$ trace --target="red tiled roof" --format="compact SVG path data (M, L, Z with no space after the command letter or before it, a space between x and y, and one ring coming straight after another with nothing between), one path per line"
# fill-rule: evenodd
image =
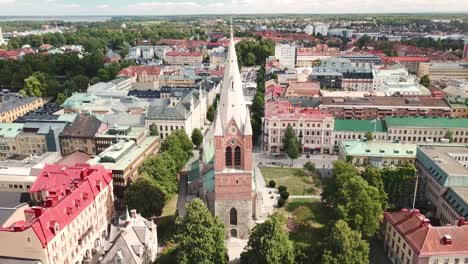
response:
M144 74L149 75L160 75L161 73L161 68L158 66L131 66L121 70L117 75L118 76L122 76L122 75L130 77L133 77Z
M266 89L266 93L274 97L278 97L282 95L284 92L284 88L279 85L275 84L270 84Z
M265 103L265 117L268 118L275 117L279 117L283 120L295 120L300 118L313 119L318 119L331 118L334 116L330 113L323 113L318 109L314 109L299 107L295 107L288 101L272 101Z
M411 211L404 209L397 212L385 212L384 217L403 237L416 252L420 256L426 256L444 254L468 254L468 225L454 226L441 226L435 227L430 224L428 219L417 210L418 209ZM452 238L452 245L447 245L443 243L442 238L447 235Z
M398 57L384 57L383 60L385 63L392 62L429 62L430 60L430 58L429 57L419 56L402 56Z
M39 175L36 181L30 191L31 193L40 192L43 190L48 191L47 203L46 201L43 207L33 207L25 210L26 213L34 213L35 216L25 221L20 221L7 228L0 229L0 232L19 232L32 227L44 248L55 235L54 230L55 223L60 230L64 228L74 220L85 209L93 202L98 194L105 188L111 184L112 180L111 172L100 165L91 166L87 164L78 164L72 167L64 167L60 165L46 165Z
M176 56L193 57L199 57L203 55L199 52L183 52L171 51L166 53L166 57L169 56Z

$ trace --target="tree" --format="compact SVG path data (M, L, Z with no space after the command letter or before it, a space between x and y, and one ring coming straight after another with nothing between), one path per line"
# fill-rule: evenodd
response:
M151 124L149 128L150 128L150 136L159 136L159 132L158 128L156 124Z
M289 239L288 234L285 229L285 224L286 220L283 216L276 212L266 221L264 223L258 224L254 227L251 234L245 251L241 254L241 264L255 264L259 263L278 264L285 264L294 263L294 251L292 242Z
M453 132L448 130L446 133L445 137L449 140L449 143L452 143L454 139L453 136Z
M142 166L140 167L139 172L143 174L143 173L153 178L161 187L168 196L177 192L178 185L176 175L177 170L176 169L175 162L172 158L168 153L164 153L158 156L151 156L145 160Z
M75 84L78 90L79 89L81 91L86 91L89 85L90 81L88 77L84 75L79 75L75 76L71 79Z
M292 127L288 126L285 133L284 139L283 148L285 152L291 160L292 162L291 164L293 165L293 160L298 158L300 153L299 149L300 147L297 137Z
M179 139L175 133L174 133L170 135L166 138L166 139L161 146L161 151L169 154L175 162L177 170L177 171L184 167L189 158L188 154L184 150Z
M59 93L57 96L56 103L60 105L62 105L65 101L67 99L65 95L63 93Z
M371 39L368 35L366 35L362 36L356 43L356 46L360 49L364 48L369 43Z
M211 106L208 108L207 115L207 120L209 120L211 122L215 121L214 120L215 110L213 106Z
M246 57L244 63L245 66L254 66L256 63L256 57L254 53L253 52L249 52Z
M203 141L203 135L200 129L196 128L192 131L192 133L191 138L192 142L197 148L198 149L202 143Z
M44 96L45 88L38 79L34 76L31 76L25 79L25 86L20 91L20 93L24 96L36 97L40 97Z
M424 75L424 77L423 75L420 81L420 84L427 88L428 87L430 86L431 81L429 76L428 75Z
M322 260L322 264L368 264L369 246L367 242L361 238L361 234L357 231L353 231L347 224L345 221L340 220L336 222L332 229L325 247Z
M153 179L147 175L143 173L133 182L130 185L125 191L124 196L125 203L129 208L133 208L138 210L144 218L148 218L154 216L160 216L163 208L167 199L166 194L158 183Z
M184 218L177 217L176 223L178 231L174 239L178 242L177 250L178 263L185 264L211 263L216 264L228 264L228 259L227 250L224 243L224 225L218 217L211 214L204 203L197 198L186 205L186 214Z
M179 140L179 141L181 144L182 149L186 152L188 157L192 157L193 156L193 152L194 146L191 140L188 136L184 129L180 129L176 131L175 131L174 135L175 134Z
M388 197L386 192L385 191L382 176L379 169L375 167L371 166L367 166L364 172L361 174L363 178L367 181L370 186L373 186L377 188L380 195L380 201L382 206L382 210L386 210L388 202Z
M373 133L369 131L365 133L365 137L367 141L372 141L373 139Z
M310 175L314 175L317 174L318 171L315 164L309 161L308 161L304 164L303 169L304 170L306 174Z

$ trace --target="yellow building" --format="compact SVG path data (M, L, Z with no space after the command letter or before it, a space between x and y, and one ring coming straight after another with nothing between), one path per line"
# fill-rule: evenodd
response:
M41 98L35 97L23 97L19 95L13 94L9 94L5 95L0 93L0 123L10 123L14 121L19 117L23 116L28 113L32 111L36 110L43 106L46 101Z

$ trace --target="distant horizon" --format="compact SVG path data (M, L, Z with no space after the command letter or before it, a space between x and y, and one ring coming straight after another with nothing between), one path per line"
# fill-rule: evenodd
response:
M137 1L121 0L82 0L78 1L74 0L0 0L0 16L11 17L33 17L108 16L193 16L216 15L340 15L395 14L463 14L468 13L468 9L459 11L468 6L468 0L452 0L438 1L416 0L393 0L388 2L379 0L330 0L326 1L312 0L303 0L299 2L292 0L141 0Z

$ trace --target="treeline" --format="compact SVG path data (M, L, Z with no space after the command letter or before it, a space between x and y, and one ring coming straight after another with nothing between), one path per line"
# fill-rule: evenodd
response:
M184 130L178 130L166 138L161 147L161 154L147 158L139 170L140 177L130 184L125 193L125 202L128 207L137 209L144 217L160 216L163 208L165 204L173 195L177 193L178 187L177 173L182 169L193 154L193 144L187 135ZM157 134L157 130L153 127L151 133L153 135Z
M251 41L243 40L236 44L236 50L239 67L261 65L265 63L266 59L274 54L274 41L267 39L265 40L255 41Z
M22 60L0 60L0 87L10 89L15 92L22 91L23 94L29 96L42 96L55 97L68 95L69 96L74 92L85 92L88 86L101 81L108 81L114 78L121 69L130 65L130 62L115 63L104 66L104 57L103 50L97 50L80 58L75 54L56 54L52 55L36 54L31 54L24 56Z
M431 48L439 50L450 50L454 51L459 50L463 50L463 47L464 43L462 40L446 39L436 39L438 40L431 38L416 38L408 40L403 40L402 42L403 44L412 45L421 48Z
M252 103L251 110L251 123L253 135L253 142L256 144L258 141L262 131L262 119L264 115L265 101L265 66L263 63L258 73L257 86L257 90Z

